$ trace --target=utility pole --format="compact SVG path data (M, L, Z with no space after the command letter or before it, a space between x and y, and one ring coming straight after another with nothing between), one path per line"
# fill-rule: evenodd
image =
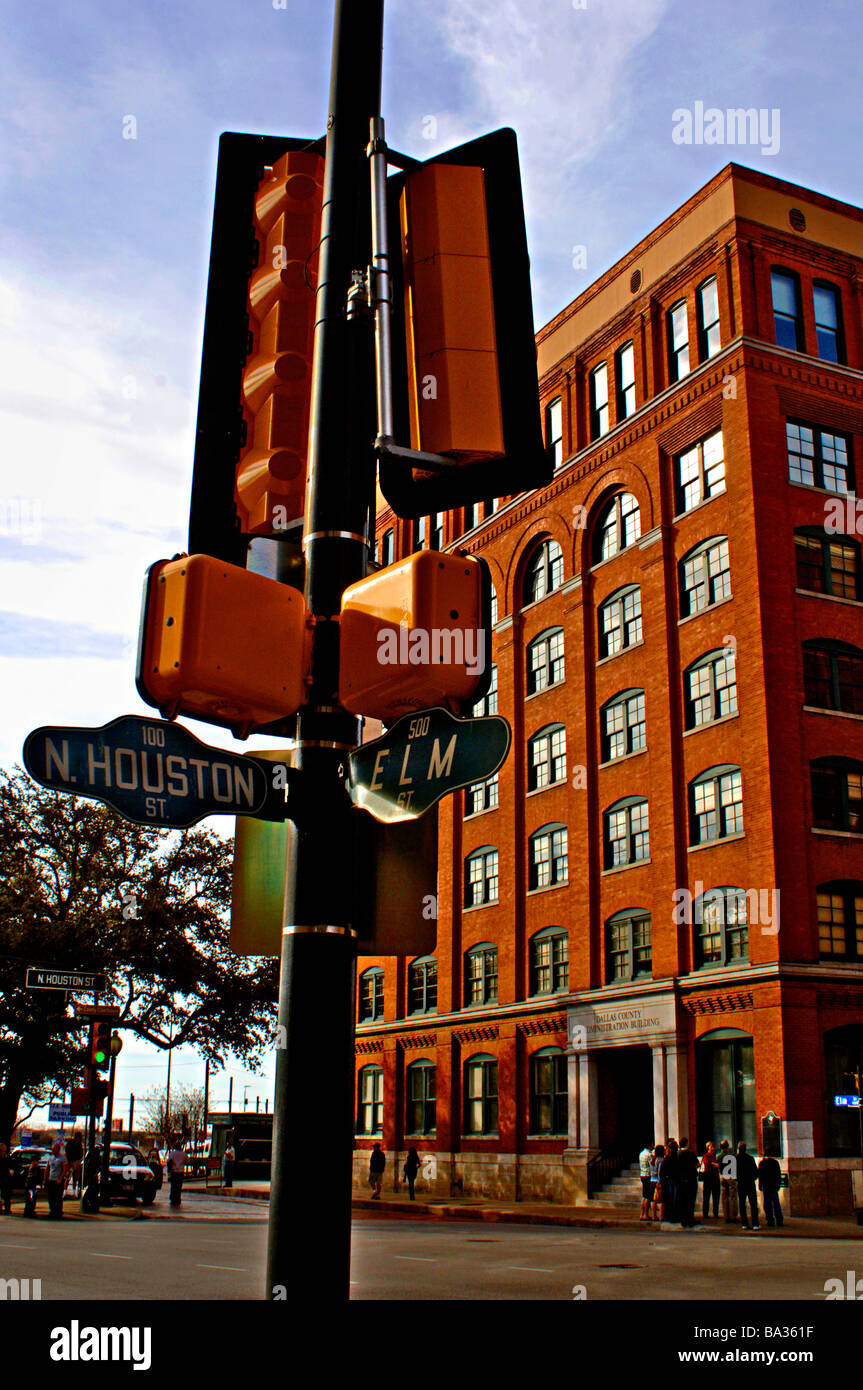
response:
M298 712L296 818L289 824L278 1021L285 1044L277 1054L266 1298L343 1303L349 1298L356 932L351 927L353 831L342 763L360 740L358 719L337 707L340 604L344 588L365 576L375 487L373 342L371 317L347 318L346 309L353 271L365 271L371 262L371 205L367 149L371 118L379 116L384 0L336 0L318 281L309 444L309 472L303 535L306 605L314 621L311 698ZM315 1135L320 1189L330 1194L323 1208L296 1201L306 1177L307 1156L290 1131L301 1116L304 1131ZM320 1030L319 1000L324 981L330 1006L325 1033ZM316 1066L308 1066L309 1039L316 1038Z

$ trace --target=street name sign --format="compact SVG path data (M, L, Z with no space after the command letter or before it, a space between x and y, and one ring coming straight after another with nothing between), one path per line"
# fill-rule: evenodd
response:
M77 1017L115 1019L120 1017L121 1010L119 1006L111 1005L82 1004L76 1001L72 1006Z
M512 741L509 723L499 715L460 720L442 706L407 715L395 722L385 736L361 746L350 754L350 792L355 804L369 811L377 819L386 823L417 818L446 794L489 778L504 764Z
M140 824L186 828L212 814L248 815L277 820L284 818L284 781L276 782L273 766L250 757L207 746L179 724L127 714L100 728L42 726L27 737L23 752L25 768L34 779L46 788L100 800L127 820Z
M842 1094L840 1095L834 1095L834 1105L838 1107L860 1108L861 1098L855 1094Z
M107 976L103 973L73 971L51 970L38 967L27 967L24 987L31 988L66 990L74 990L86 992L104 993L107 987Z

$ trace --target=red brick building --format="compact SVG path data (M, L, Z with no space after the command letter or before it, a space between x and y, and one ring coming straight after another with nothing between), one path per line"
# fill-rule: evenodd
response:
M421 1153L431 1189L570 1202L584 1200L653 1138L727 1139L780 1145L794 1211L846 1210L861 1149L858 1111L834 1104L863 1064L863 582L854 493L863 464L863 211L731 163L538 333L545 429L557 470L545 489L411 524L379 511L379 550L384 563L422 544L483 555L496 588L494 707L511 722L514 746L498 778L442 802L437 947L434 959L361 958L357 1039L357 1182L376 1136L389 1155L389 1183L411 1145Z

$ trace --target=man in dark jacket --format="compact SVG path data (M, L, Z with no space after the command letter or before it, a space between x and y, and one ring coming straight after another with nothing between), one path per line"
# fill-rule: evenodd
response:
M682 1137L678 1159L678 1204L681 1226L691 1228L695 1226L694 1208L698 1190L698 1177L699 1161L697 1155L689 1148L688 1139Z
M755 1230L759 1229L756 1183L758 1168L755 1160L747 1151L747 1144L743 1141L739 1141L737 1157L737 1187L741 1224L744 1229L750 1229L747 1210L747 1200L751 1209L752 1222L751 1229Z
M781 1168L775 1157L764 1156L758 1166L758 1185L761 1190L765 1218L769 1227L782 1226L784 1221L779 1194L781 1183Z
M659 1169L659 1173L662 1195L662 1208L663 1222L677 1222L679 1218L678 1195L678 1182L679 1152L677 1142L673 1139L669 1139L666 1144L666 1152Z
M369 1172L370 1182L373 1189L372 1198L380 1199L384 1171L386 1166L386 1156L380 1147L380 1143L376 1142L370 1155Z

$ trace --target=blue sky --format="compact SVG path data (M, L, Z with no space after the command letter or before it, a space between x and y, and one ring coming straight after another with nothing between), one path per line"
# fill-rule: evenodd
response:
M134 654L143 575L148 564L185 546L217 141L223 129L318 137L326 123L332 4L325 0L193 0L181 6L150 2L23 6L4 1L0 58L0 565L0 762L18 762L25 733L41 723L99 724L125 712L144 712L134 689ZM802 6L794 0L529 0L389 0L386 16L383 107L390 144L421 158L505 124L519 132L537 326L548 320L730 159L860 204L859 6L851 0ZM700 100L707 106L779 109L779 153L764 156L758 148L674 144L672 114ZM132 1075L160 1077L164 1064L148 1050L128 1047L121 1063L118 1092L139 1091ZM231 744L230 736L197 723L193 731L210 743ZM573 246L586 246L587 268L573 268ZM190 1056L187 1075L202 1070Z

